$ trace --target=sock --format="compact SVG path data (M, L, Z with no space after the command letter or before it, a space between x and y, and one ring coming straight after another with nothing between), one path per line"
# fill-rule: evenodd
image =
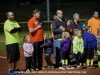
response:
M9 71L13 69L9 69L8 71Z
M80 67L80 65L77 65L77 67Z
M98 65L100 68L100 61L98 61Z
M91 66L93 66L93 59L89 60L91 61Z
M62 61L62 65L64 65L64 60L60 60Z
M82 63L80 63L80 66L82 66Z
M88 60L86 62L88 67L90 64L90 59L86 59Z
M68 64L68 60L66 58L65 62L66 66Z

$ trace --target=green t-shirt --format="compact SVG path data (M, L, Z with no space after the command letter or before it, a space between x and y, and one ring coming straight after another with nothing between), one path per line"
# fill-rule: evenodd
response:
M5 39L6 43L6 45L20 42L18 34L18 32L10 34L12 33L9 32L13 29L14 29L15 26L16 28L19 27L20 27L18 23L17 22L13 20L13 21L6 20L6 22L4 24L4 29L5 37L6 41Z

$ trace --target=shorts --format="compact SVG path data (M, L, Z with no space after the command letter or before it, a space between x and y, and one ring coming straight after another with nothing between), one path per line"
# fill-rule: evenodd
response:
M87 48L86 53L87 60L88 59L93 59L94 57L94 48Z
M20 53L18 43L16 43L12 44L6 45L7 55L7 60L9 63L14 62L15 62L19 61L20 57Z

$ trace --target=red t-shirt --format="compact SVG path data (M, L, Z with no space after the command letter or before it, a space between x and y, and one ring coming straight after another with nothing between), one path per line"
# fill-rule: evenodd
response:
M31 42L36 42L43 41L43 27L40 28L36 31L32 33L29 32L30 36ZM38 22L42 20L40 19L35 19L33 16L28 22L28 28L34 28L38 26Z

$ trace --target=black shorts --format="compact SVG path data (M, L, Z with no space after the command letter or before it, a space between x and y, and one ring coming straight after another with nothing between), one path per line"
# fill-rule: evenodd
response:
M62 60L65 60L69 58L69 52L67 51L62 51Z
M93 59L94 57L94 48L87 48L86 53L86 58L89 59Z
M16 43L12 44L6 45L7 55L7 60L10 64L10 62L15 62L19 61L20 57L20 53L18 43Z

